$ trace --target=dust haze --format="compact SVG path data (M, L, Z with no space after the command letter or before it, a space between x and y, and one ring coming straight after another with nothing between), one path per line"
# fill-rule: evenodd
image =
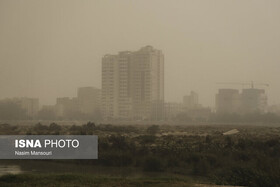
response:
M0 99L11 97L35 97L40 99L40 104L55 104L57 97L74 97L78 87L89 86L101 88L101 65L102 57L107 54L116 54L120 51L136 51L144 46L150 45L162 51L164 55L164 83L165 101L179 102L192 90L199 94L199 102L205 106L215 107L215 95L222 86L215 83L219 82L245 82L252 81L271 84L269 88L265 88L269 104L279 104L280 86L279 82L280 36L280 2L276 0L267 1L253 0L244 1L240 0L230 1L219 0L209 1L187 1L183 0L169 1L165 0L141 1L111 1L103 0L89 1L83 0L77 1L71 0L47 1L27 0L23 1L9 0L0 0L0 7ZM241 85L223 85L227 87L241 89Z

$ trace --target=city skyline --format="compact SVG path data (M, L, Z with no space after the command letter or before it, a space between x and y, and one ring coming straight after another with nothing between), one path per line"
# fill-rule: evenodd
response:
M245 186L263 187L280 186L280 70L280 0L272 0L102 0L0 0L0 160L0 186L157 186L187 186L236 187Z
M1 29L0 40L0 61L1 69L0 80L1 90L0 99L11 97L39 97L42 104L54 104L56 97L68 96L73 98L77 87L92 86L101 88L101 59L104 54L114 54L128 49L134 51L143 46L149 45L162 50L165 55L165 101L176 102L181 101L183 96L193 90L199 93L201 105L214 107L215 103L214 98L219 86L215 84L222 81L229 82L244 82L252 81L270 83L270 88L266 89L270 105L280 103L279 99L280 91L278 67L280 56L278 52L280 48L280 25L279 21L280 15L278 9L280 2L276 1L267 2L261 1L238 1L228 2L217 0L212 2L188 1L180 1L176 3L165 1L141 2L124 1L120 2L98 1L94 2L90 1L53 1L41 2L32 0L21 2L2 0L0 8L0 23ZM230 88L242 88L237 85Z

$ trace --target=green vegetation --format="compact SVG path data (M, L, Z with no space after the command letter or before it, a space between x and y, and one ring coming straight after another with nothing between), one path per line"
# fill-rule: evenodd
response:
M14 186L63 186L67 187L82 186L96 186L103 187L112 186L119 187L128 186L147 187L152 186L165 187L169 187L170 185L175 186L183 186L187 187L191 184L187 181L182 179L172 178L140 178L134 179L130 178L110 177L101 177L89 175L73 174L22 174L18 175L7 175L0 177L0 186L7 186L5 187Z
M263 187L276 187L280 185L280 127L236 126L223 126L219 125L207 126L198 126L136 125L132 126L101 124L97 125L91 122L89 122L83 125L61 126L57 124L44 125L39 123L33 126L14 126L6 124L0 125L0 132L4 134L87 134L94 134L99 136L99 160L56 160L44 161L48 166L52 163L68 166L72 164L83 167L91 167L95 174L101 170L105 171L108 169L107 174L115 177L105 179L111 182L114 180L118 184L130 185L135 183L139 186L144 185L143 176L157 174L157 175L168 176L167 178L192 178L198 183L203 180L209 183L244 186ZM21 159L18 161L10 161L22 166L23 170L27 171L38 161L29 161L28 170ZM94 179L80 178L81 184L94 184L97 179L93 177ZM228 136L221 134L234 128L238 128L239 133ZM19 176L9 176L15 178L15 183L22 177L28 177L28 175L21 175ZM0 179L1 182L7 182L9 175ZM49 175L45 180L50 180L56 175ZM117 173L110 173L113 168L117 168ZM33 176L29 179L32 183L33 177L40 177L40 175ZM75 177L70 179L75 185ZM157 181L165 183L167 179ZM49 172L49 170L44 171L41 166L42 172ZM133 173L138 176L134 178ZM153 181L156 179L148 179Z

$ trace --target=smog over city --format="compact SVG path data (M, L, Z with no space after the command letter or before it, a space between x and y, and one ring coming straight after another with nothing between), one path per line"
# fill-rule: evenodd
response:
M0 186L16 185L19 180L8 179L6 174L11 173L20 178L24 170L30 172L27 185L48 186L52 180L55 186L91 186L95 184L103 186L140 186L151 180L151 186L177 185L190 186L210 185L255 186L279 186L280 167L273 163L280 163L280 72L280 1L274 0L174 0L121 0L117 1L103 0L0 0L0 137L0 179ZM85 156L81 150L72 158L70 152L64 153L57 157L54 151L51 157L27 157L33 154L23 154L28 161L23 162L20 157L8 156L4 140L6 135L39 135L44 140L43 135L60 136L96 136L94 147L87 147L81 143L81 147L93 151ZM57 175L69 175L69 180L56 181ZM32 150L14 150L10 153L31 153ZM77 159L55 163L51 159ZM22 142L36 142L32 138L26 139L22 138ZM109 179L101 182L99 177ZM39 158L48 160L32 161ZM169 181L174 176L177 180ZM88 181L83 184L77 181ZM47 150L37 150L43 153ZM70 175L68 170L74 170ZM8 158L17 160L4 160Z

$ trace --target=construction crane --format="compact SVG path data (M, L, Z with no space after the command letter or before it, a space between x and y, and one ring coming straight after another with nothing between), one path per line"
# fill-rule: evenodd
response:
M253 90L255 84L256 85L261 85L269 87L269 84L267 83L254 83L252 80L249 84L249 82L219 82L216 84L225 84L230 85L228 84L235 85L242 85L243 88L245 85L250 85Z

